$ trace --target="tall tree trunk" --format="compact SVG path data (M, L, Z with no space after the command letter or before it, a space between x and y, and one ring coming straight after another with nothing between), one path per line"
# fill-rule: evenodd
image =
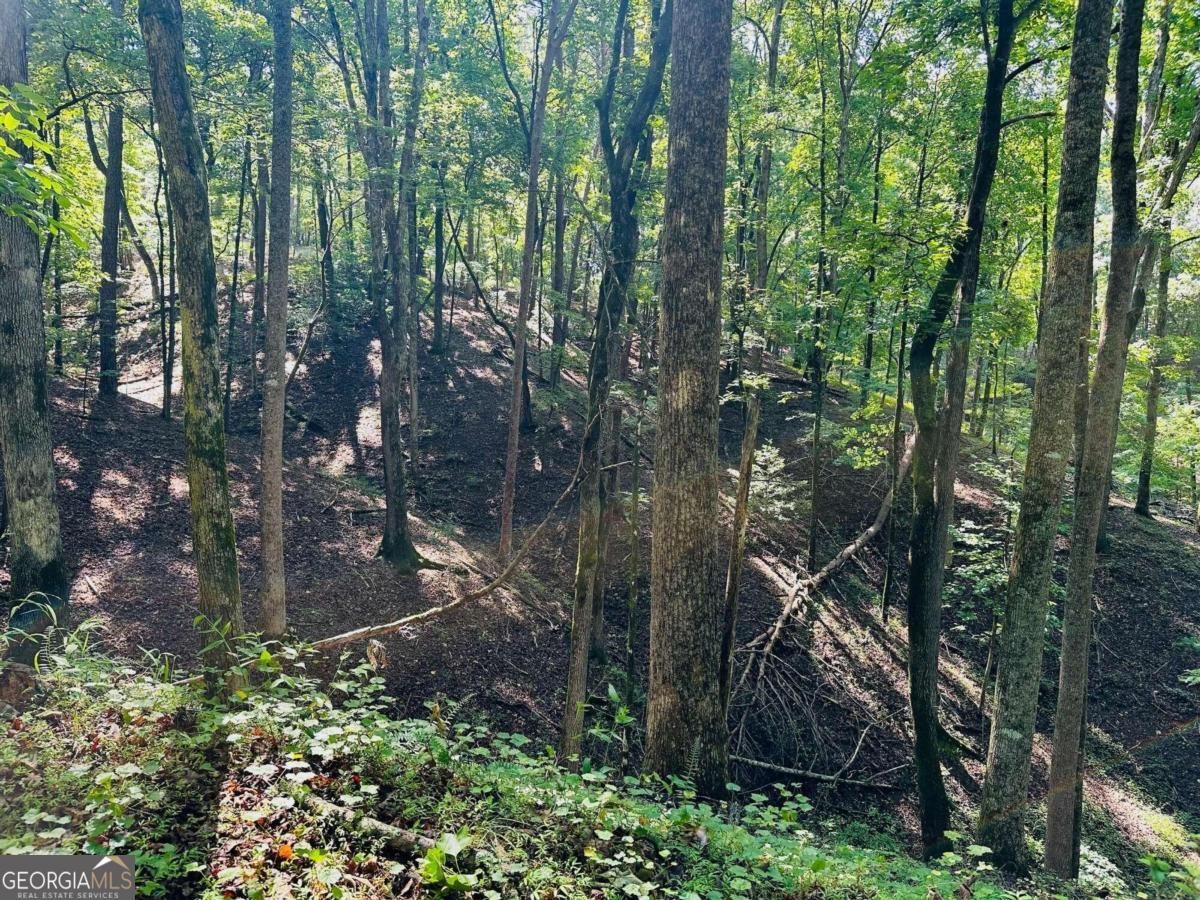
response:
M119 102L113 105L109 113L107 135L107 159L102 220L101 249L101 278L98 315L100 360L99 393L101 397L115 397L118 393L117 331L118 261L120 218L123 192L123 109ZM111 9L115 18L120 19L123 12L123 0L111 0Z
M252 393L257 390L258 371L257 354L265 308L267 252L268 204L270 193L270 176L266 150L266 142L260 137L257 143L255 203L253 246L253 253L255 265L255 278L249 338L249 382Z
M983 786L978 827L978 842L992 848L995 859L1004 866L1024 868L1026 862L1024 823L1041 672L1047 600L1067 457L1063 450L1069 444L1073 426L1073 391L1078 363L1080 314L1091 292L1093 228L1113 1L1081 0L1076 13L1052 254L1048 261L1048 279L1040 310L1036 378L1028 452L998 652L998 665L986 777Z
M672 37L673 0L666 0L661 15L655 10L656 27L648 69L618 139L614 140L611 125L611 105L622 59L620 52L629 0L621 0L614 26L608 77L598 105L600 138L609 179L610 241L603 270L588 372L588 405L581 450L579 529L573 599L571 645L561 755L565 760L577 755L583 724L583 703L586 696L589 657L597 657L597 643L602 651L603 562L607 493L601 465L606 421L610 441L620 440L615 431L616 415L608 409L610 381L614 367L619 377L619 359L624 347L618 333L634 271L638 240L638 223L635 209L638 185L632 174L648 120L657 104Z
M420 320L421 303L417 289L417 277L422 271L417 229L417 182L412 173L416 172L415 141L415 125L413 141L406 145L410 150L410 158L406 165L402 157L401 168L410 175L401 178L401 212L406 217L407 265L404 270L406 278L405 296L409 305L407 324L408 328L407 379L409 406L409 470L412 480L416 480L419 474L420 446L420 362L421 341Z
M23 219L0 211L0 453L3 463L6 518L9 541L10 601L13 605L8 627L34 633L48 626L46 606L61 624L66 624L71 580L63 558L50 427L43 312L39 275L38 237ZM22 0L0 0L0 84L9 89L28 82L25 41L26 22ZM8 649L18 658L29 661L35 648L28 643ZM0 210L23 201L0 194Z
M948 846L945 836L950 810L940 766L938 707L938 657L946 540L953 504L953 488L966 379L966 353L970 337L970 314L978 276L978 262L988 201L999 157L1004 91L1017 23L1012 0L1001 0L996 6L965 226L954 238L950 253L913 338L909 366L916 431L912 466L913 512L909 543L910 565L908 611L910 701L915 735L915 758L921 810L922 841L927 855L937 855ZM959 308L952 334L946 393L941 415L934 402L939 380L933 370L939 336L958 294Z
M327 320L337 323L337 317L334 312L335 300L335 267L333 251L333 240L331 214L332 180L323 169L316 182L316 209L321 271L327 304L330 308Z
M54 317L52 321L53 333L53 362L55 375L63 374L63 329L61 241L55 239L52 254L52 278ZM56 161L61 149L61 122L56 120L54 128L54 150ZM52 217L57 222L61 212L57 196L52 199ZM7 530L5 517L0 515L0 529ZM151 278L152 290L156 287L157 282L153 274ZM2 491L0 493L0 503L3 503ZM156 304L161 299L155 296Z
M865 405L869 397L874 359L874 343L878 297L875 285L877 274L877 267L872 263L867 270L868 289L869 293L865 332L863 360L863 383L860 394L860 405ZM883 152L882 115L877 120L875 135L875 150L873 162L872 197L872 207L871 220L873 229L877 228L881 204L881 164ZM976 396L978 392L978 379L976 385Z
M546 102L557 59L576 7L577 0L568 0L566 11L562 10L560 0L550 0L546 29L546 46L536 85L528 131L528 170L524 234L517 316L514 325L514 359L503 486L501 500L501 519L498 556L506 561L512 552L513 511L515 500L520 437L527 386L526 363L526 343L527 325L533 289L534 261L538 233L539 185Z
M244 204L249 177L250 159L250 133L247 129L239 188L238 207L235 229L234 252L229 298L229 314L226 349L223 407L223 417L224 425L227 431L230 412L236 341L236 329L239 313L239 279L244 213Z
M152 97L157 115L179 235L178 245L183 344L184 433L199 597L201 642L206 663L216 670L225 670L233 660L231 644L243 631L235 531L231 515L222 417L215 263L213 255L206 169L186 72L181 9L178 0L139 0L138 14L147 54Z
M735 646L741 572L744 562L746 535L749 516L749 494L754 462L761 403L758 387L743 383L742 389L745 405L745 420L739 464L738 482L734 511L731 547L726 573L720 685L722 713L727 720L732 683L732 665ZM756 373L761 369L761 345L752 350L751 370Z
M566 211L566 182L563 172L557 171L554 180L554 225L551 270L551 311L552 325L550 359L550 370L548 376L548 385L552 391L558 387L564 345L567 301L565 294L565 251L567 216Z
M170 421L173 413L174 381L176 355L176 341L179 301L177 290L178 268L177 236L174 206L171 199L172 188L168 182L165 190L167 238L167 261L169 268L167 279L165 329L163 351L163 383L162 416L164 420ZM167 162L161 158L162 178L167 181Z
M1151 371L1146 390L1146 418L1135 508L1136 513L1150 517L1151 486L1156 438L1158 413L1166 355L1163 343L1167 335L1168 312L1167 307L1171 269L1171 255L1170 228L1168 224L1160 252L1157 292L1157 305L1154 321Z
M1115 75L1116 108L1113 119L1111 173L1113 204L1112 250L1096 364L1090 392L1087 424L1075 504L1063 624L1058 697L1047 808L1046 867L1062 877L1075 877L1078 872L1078 818L1081 814L1076 790L1082 779L1084 726L1092 616L1092 587L1098 531L1107 489L1129 339L1128 320L1135 272L1140 252L1137 203L1137 167L1134 149L1138 98L1138 71L1145 0L1124 0Z
M436 354L444 353L445 339L443 331L443 316L445 285L445 265L444 212L445 200L439 169L439 184L435 202L434 225L434 248L435 252L433 310L433 336L430 352Z
M720 317L725 167L730 81L731 7L727 0L680 0L674 18L668 166L661 243L662 271L660 325L659 421L654 467L650 675L645 767L660 774L692 774L701 793L720 797L726 790L728 763L728 726L720 702L720 659L724 614L717 543L719 469L717 454L719 405Z
M269 637L280 637L287 628L286 584L283 542L282 476L286 375L286 354L291 206L292 103L293 55L291 27L291 0L271 0L270 7L273 34L271 170L272 174L269 216L270 235L265 317L266 324L261 429L261 485L260 506L262 583L260 595L262 633Z

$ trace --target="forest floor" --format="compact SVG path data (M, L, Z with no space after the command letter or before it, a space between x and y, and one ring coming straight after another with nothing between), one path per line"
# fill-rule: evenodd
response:
M290 621L300 638L316 639L437 606L498 570L494 561L509 379L505 337L484 312L459 298L447 353L422 355L420 446L410 467L414 536L420 550L447 568L402 578L376 557L382 510L377 382L378 354L369 324L347 312L319 329L290 392L285 447L285 547ZM1175 855L1200 824L1200 693L1183 689L1178 675L1196 665L1200 631L1200 536L1179 522L1141 519L1118 500L1110 514L1111 547L1098 563L1086 840L1089 865L1136 873L1140 854ZM111 650L136 657L144 648L176 655L185 667L195 661L195 583L181 425L161 419L156 325L140 325L122 336L128 366L116 401L96 402L93 384L68 376L53 383L53 420L65 545L77 576L72 601L77 616L99 619ZM866 786L799 780L825 826L856 845L895 849L915 844L916 823L908 725L903 610L881 622L878 600L885 562L884 540L875 539L804 605L764 678L734 701L736 755L873 784ZM389 687L400 715L422 716L425 702L440 697L458 702L458 713L553 744L562 713L576 525L568 504L535 546L526 568L509 587L385 639ZM942 655L942 706L952 745L946 769L964 832L979 789L986 735L978 708L997 589L978 575L1002 557L1012 465L980 442L967 441L958 488L959 541L950 567ZM771 388L764 403L761 440L768 443L743 579L738 637L745 643L775 621L805 548L811 397L796 370L770 360ZM583 401L582 350L574 348L557 392L541 381L536 351L530 363L538 431L523 436L516 515L517 543L542 520L577 467ZM818 557L823 563L868 526L888 489L886 465L877 458L856 469L847 459L866 428L890 420L888 408L860 421L856 396L836 386L829 392L830 444L820 480ZM645 505L636 543L618 520L609 553L606 635L612 665L594 680L595 719L612 727L605 685L623 678L630 548L643 550L633 618L635 670L644 681L647 655L649 507ZM257 404L246 383L238 382L231 420L229 466L248 622L258 615ZM1034 785L1044 786L1057 673L1056 628L1048 636ZM725 405L719 441L732 486L741 436L740 411ZM751 789L788 778L759 766L738 764L734 779ZM893 554L903 561L909 492L901 491ZM616 745L594 740L588 751L611 764L621 754ZM641 447L652 458L653 434L647 430ZM903 565L895 602L903 603Z

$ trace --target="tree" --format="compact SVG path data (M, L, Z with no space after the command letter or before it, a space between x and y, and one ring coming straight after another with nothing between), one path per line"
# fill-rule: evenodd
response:
M409 263L405 233L410 217L407 209L409 180L413 177L416 128L423 94L429 22L424 0L416 0L415 9L418 36L401 141L400 161L397 169L391 85L391 51L387 0L366 4L362 27L355 28L362 74L357 87L363 96L365 117L360 121L357 95L346 48L332 0L327 0L327 11L335 42L346 102L355 124L357 142L367 169L366 208L370 247L370 270L367 289L381 346L380 401L386 507L384 533L378 554L403 573L413 572L424 561L413 545L409 531L406 470L400 424L403 379L408 367Z
M944 834L949 825L949 804L940 768L938 705L938 657L940 638L941 600L948 529L953 510L955 477L965 394L972 311L979 273L979 258L988 204L999 157L1004 91L1009 79L1008 67L1017 27L1038 5L1032 1L1017 15L1012 0L1000 0L995 7L993 23L981 18L987 70L965 220L929 298L925 314L915 330L910 351L909 367L916 432L912 464L913 512L909 542L910 567L908 613L910 702L915 736L915 758L921 810L922 841L927 855L937 855L948 846ZM957 314L950 333L945 395L939 411L934 401L938 380L933 374L933 363L942 329L958 296Z
M271 157L270 233L265 318L266 323L261 434L261 488L260 507L262 586L261 590L262 630L268 636L281 636L287 627L286 584L283 542L282 477L284 419L286 396L286 355L289 249L291 230L292 82L293 57L291 27L291 0L272 0L270 10L274 38Z
M118 391L117 326L118 266L118 245L123 197L123 108L119 102L114 104L109 112L107 134L107 161L106 165L101 245L101 281L99 295L99 347L100 353L99 392L101 397L115 397ZM113 17L120 21L123 14L123 0L110 0Z
M991 848L999 863L1025 866L1023 815L1026 804L1041 671L1047 599L1067 456L1062 450L1070 441L1073 425L1073 391L1078 363L1080 311L1088 308L1091 294L1093 230L1113 0L1080 0L1076 11L1066 112L1064 117L1060 184L1047 286L1040 310L1035 391L1025 472L999 646L995 701L978 827L978 842Z
M0 455L3 461L5 498L3 503L10 543L10 629L34 633L48 625L47 608L60 623L65 623L70 592L70 576L63 557L50 429L43 313L39 273L38 237L32 223L12 208L19 203L9 191L15 186L0 180ZM25 14L22 0L0 0L0 86L10 92L28 83ZM13 147L27 165L32 161L31 145ZM26 644L15 649L17 657L29 658L34 647Z
M1137 166L1134 145L1137 126L1138 74L1144 12L1144 0L1126 0L1123 7L1114 82L1116 103L1113 119L1111 170L1113 205L1112 250L1094 373L1091 380L1086 429L1076 491L1063 626L1062 647L1047 810L1046 867L1062 877L1076 877L1079 863L1079 831L1088 664L1092 625L1092 582L1101 518L1106 501L1130 332L1128 325L1133 300L1135 271L1142 253L1137 203ZM1142 266L1154 265L1148 257Z
M517 317L514 323L513 372L504 474L501 502L501 521L498 556L502 561L508 559L512 551L512 530L525 382L527 320L531 306L534 274L534 257L538 238L539 186L546 103L550 85L560 52L574 14L578 0L567 0L566 10L562 9L560 0L550 0L545 27L546 39L545 51L537 76L528 127L528 161L524 232Z
M608 76L597 103L601 143L609 183L610 234L602 276L588 371L588 402L581 451L580 506L569 668L561 754L566 759L578 752L591 646L602 638L596 625L596 607L603 602L602 550L605 506L608 501L601 465L603 437L606 415L613 364L625 348L618 333L635 268L639 232L636 207L640 178L633 173L641 149L641 166L648 165L647 122L657 104L669 51L674 0L665 0L661 13L653 6L655 25L648 68L619 135L614 138L612 126L612 104L621 65L629 1L620 0L614 25Z
M725 174L731 55L731 6L728 0L680 0L674 14L668 164L661 249L659 421L655 453L651 590L650 676L645 768L664 775L694 772L699 790L709 795L724 795L728 765L728 727L721 704L720 665L724 613L717 539L719 469L717 459L721 281Z
M235 534L230 507L219 363L215 260L213 255L206 166L185 65L182 16L179 0L139 0L138 17L146 47L151 89L170 186L170 199L178 232L178 260L183 349L184 437L201 620L200 629L205 661L216 671L225 671L232 661L232 642L244 631Z
M1170 230L1168 226L1160 253L1156 302L1153 331L1154 342L1149 380L1146 389L1146 421L1143 434L1143 448L1139 470L1137 492L1134 510L1140 515L1150 517L1151 486L1158 421L1158 409L1162 390L1163 370L1166 356L1163 345L1167 335L1168 315L1167 309L1171 272L1171 255Z

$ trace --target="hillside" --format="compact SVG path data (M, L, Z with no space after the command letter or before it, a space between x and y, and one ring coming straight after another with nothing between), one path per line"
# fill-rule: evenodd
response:
M377 354L367 323L353 318L320 330L290 394L285 449L285 537L292 623L297 638L313 640L436 606L495 572L496 493L503 466L506 364L502 331L461 298L448 354L423 357L420 450L411 467L417 544L445 568L402 579L374 556L379 534ZM1120 877L1131 888L1146 877L1141 856L1179 857L1200 816L1200 754L1196 753L1200 696L1179 683L1179 674L1196 665L1194 623L1200 620L1200 537L1179 522L1137 518L1120 501L1111 512L1112 547L1099 564L1084 862L1092 892ZM733 698L734 755L762 764L737 763L735 779L745 791L765 790L783 779L813 804L804 821L857 846L911 850L916 829L908 728L903 609L881 623L878 604L885 549L877 538L804 603L763 678ZM149 354L118 400L98 403L74 380L56 384L53 417L65 542L78 575L71 600L78 618L92 617L104 627L97 638L107 651L136 660L146 650L174 655L182 669L195 665L194 586L180 426L158 417L153 360ZM511 586L384 639L390 716L423 718L430 700L448 698L460 719L554 744L562 712L576 527L569 507L558 515ZM1008 460L971 445L958 491L959 540L951 567L941 660L943 717L951 735L948 771L961 832L969 832L986 739L978 707L998 587L986 578L1004 565ZM771 625L790 589L805 537L803 498L786 490L787 474L806 470L810 399L797 372L772 360L760 440L779 452L760 475L771 514L753 516L738 631L743 644ZM538 430L524 440L516 522L525 534L540 521L572 478L579 450L581 374L569 368L557 393L535 384ZM887 489L887 472L879 462L853 469L842 455L823 469L819 556L829 558L870 524ZM256 406L242 384L231 419L230 466L248 620L257 617ZM616 728L606 686L623 678L629 539L622 525L611 547L606 614L609 669L595 681L592 705L599 731ZM639 683L645 678L649 610L644 558L634 611L634 664ZM637 724L628 751L593 735L586 753L607 766L639 758ZM733 470L742 432L737 405L729 403L722 415L721 450ZM863 425L835 385L827 408L835 432L848 436ZM1041 728L1048 728L1058 667L1053 645L1044 662ZM903 560L908 500L901 491L894 554ZM1044 787L1049 744L1040 736L1035 754L1035 782ZM648 511L643 509L641 542L648 547ZM367 648L351 646L352 661Z

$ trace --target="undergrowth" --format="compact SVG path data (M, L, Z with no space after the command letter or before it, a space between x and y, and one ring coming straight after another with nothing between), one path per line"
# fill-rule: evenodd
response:
M130 853L136 860L140 895L169 897L410 897L549 898L672 897L702 900L725 898L985 898L1055 896L1045 888L1002 886L987 863L988 849L967 844L927 866L897 850L858 849L818 834L805 800L780 784L772 795L737 793L730 803L706 803L684 780L637 777L584 763L577 774L558 767L549 748L535 748L527 738L456 719L454 702L430 702L425 720L394 720L382 677L369 663L344 664L328 683L308 675L303 650L248 641L240 648L248 689L225 701L208 698L196 683L181 683L160 659L137 666L93 651L86 626L40 657L37 695L22 714L0 724L0 853ZM1181 889L1180 874L1159 868L1145 896L1169 896Z

